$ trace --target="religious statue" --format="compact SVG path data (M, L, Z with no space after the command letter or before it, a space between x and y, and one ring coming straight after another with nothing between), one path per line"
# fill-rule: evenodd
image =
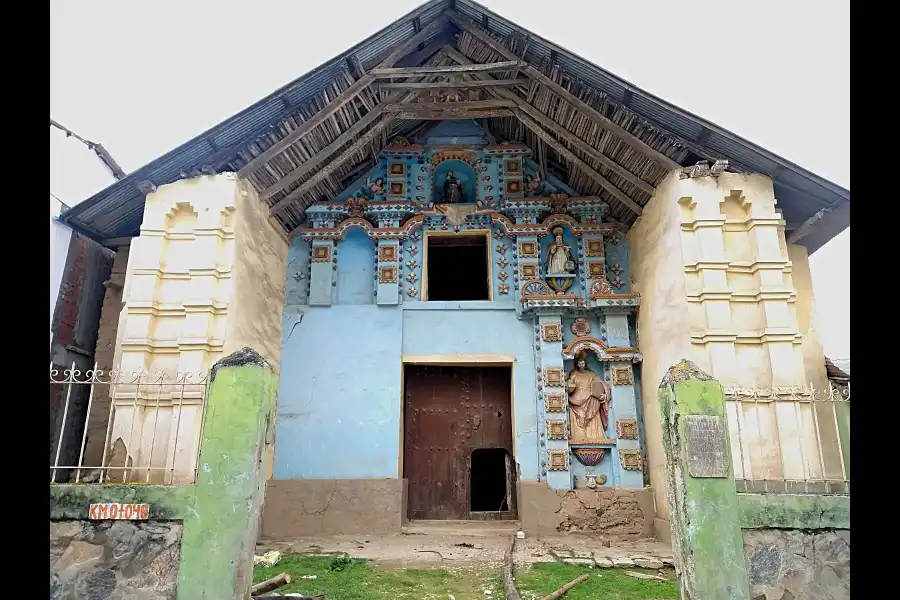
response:
M611 390L606 382L587 367L587 356L582 352L575 356L576 367L569 373L566 383L566 387L571 415L570 424L571 440L580 442L597 443L607 439L607 430L611 397Z
M527 197L528 196L540 196L545 190L546 185L543 179L540 171L536 171L534 175L526 175L524 184Z
M549 246L547 252L547 275L568 275L573 273L575 269L572 251L570 247L563 242L563 230L560 226L553 229L554 240Z
M465 195L461 182L457 179L452 171L447 173L447 177L443 185L442 203L462 203L466 202Z

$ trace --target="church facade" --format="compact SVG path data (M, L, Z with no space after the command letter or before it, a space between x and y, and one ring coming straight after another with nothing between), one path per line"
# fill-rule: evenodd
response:
M407 520L518 520L526 531L546 532L594 526L565 500L586 495L629 506L613 533L666 536L668 513L657 389L667 368L686 357L727 385L776 388L828 385L815 319L808 255L849 224L849 192L627 84L588 63L531 34L472 2L431 1L345 54L69 211L63 218L98 237L130 238L126 279L115 344L121 367L200 372L242 345L254 348L280 373L273 456L261 457L269 474L262 535L285 539L305 534L398 531ZM777 451L751 453L736 469L791 479L817 465L823 478L837 463L839 450L782 444ZM812 414L788 414L773 405L753 412L757 429L737 443L758 448L804 427L838 427ZM202 394L198 394L190 419L173 472L191 473L202 417ZM112 424L137 467L148 441L126 420Z

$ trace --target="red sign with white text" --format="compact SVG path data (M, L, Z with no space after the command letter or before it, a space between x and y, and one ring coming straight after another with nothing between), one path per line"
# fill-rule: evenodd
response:
M91 504L89 510L89 519L94 520L149 520L149 504L102 503L104 504Z

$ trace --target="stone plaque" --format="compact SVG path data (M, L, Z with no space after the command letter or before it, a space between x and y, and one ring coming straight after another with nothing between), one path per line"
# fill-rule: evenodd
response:
M721 417L711 416L690 415L684 417L684 433L688 459L688 472L692 477L701 478L728 478L728 450L727 446L724 421Z

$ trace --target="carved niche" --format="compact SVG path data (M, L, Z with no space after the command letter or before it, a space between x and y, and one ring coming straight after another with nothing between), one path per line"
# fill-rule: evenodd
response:
M543 373L544 384L549 387L562 387L564 383L564 378L563 369L558 367L554 367L550 368L544 368Z
M388 266L384 267L379 267L379 284L390 284L397 283L397 268L394 266Z
M535 242L519 242L519 258L538 258L538 254L537 245Z
M568 470L569 456L568 450L548 450L548 470L553 471L563 471Z
M615 386L625 386L633 384L633 375L631 365L626 365L624 366L613 366L611 369L611 374L612 384Z
M324 245L322 246L313 246L312 251L312 262L330 262L331 258L331 245Z
M546 412L551 413L562 413L566 411L566 403L564 394L558 393L545 393L545 404Z
M637 419L620 419L616 421L617 439L634 440L638 439Z
M557 323L543 323L541 326L541 337L544 342L557 342L562 340L561 324Z
M624 470L633 471L642 471L642 460L640 450L618 450L621 465Z
M563 440L567 439L566 421L557 419L548 419L546 422L546 430L547 438L553 440Z

